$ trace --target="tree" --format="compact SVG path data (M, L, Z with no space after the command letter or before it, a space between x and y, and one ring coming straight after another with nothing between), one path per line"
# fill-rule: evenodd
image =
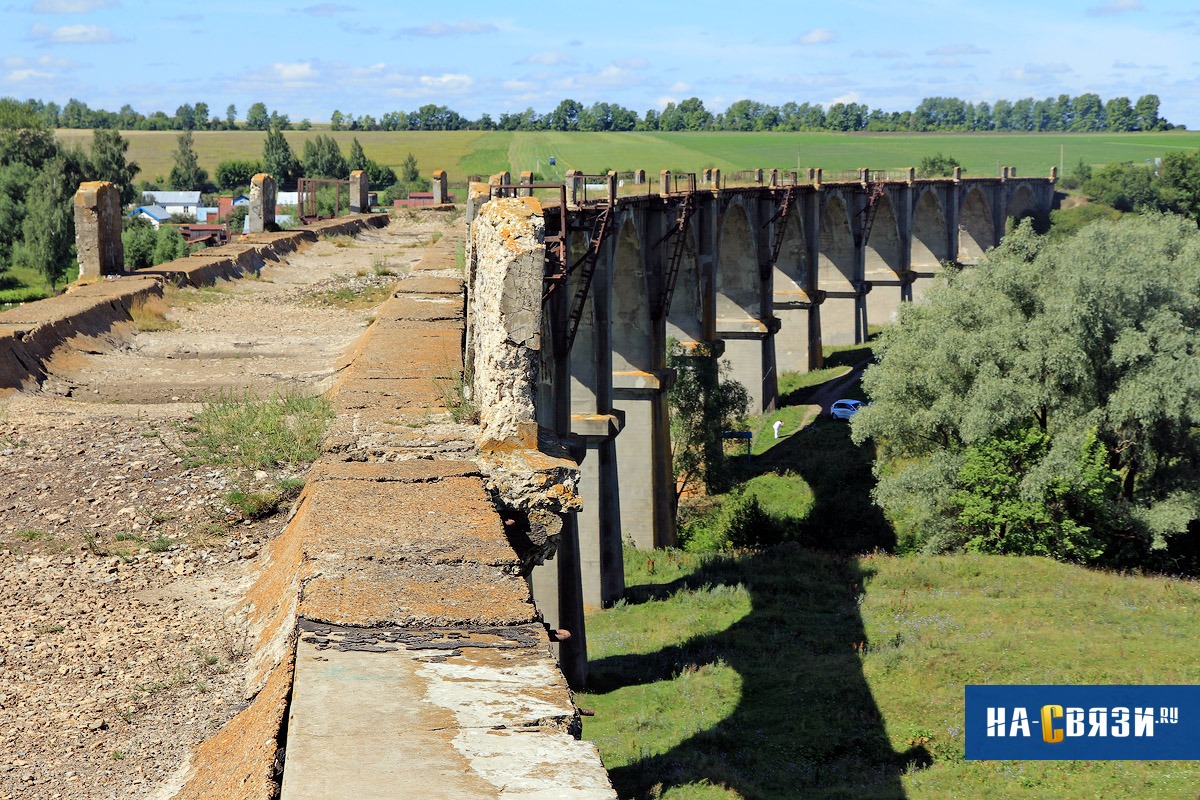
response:
M119 188L121 204L126 206L138 199L139 193L134 181L141 168L134 162L128 162L125 157L130 143L117 130L101 129L94 129L91 153L91 174L94 179L111 182Z
M331 113L330 124L330 131L339 131L343 129L345 118L341 111L336 109Z
M25 214L22 224L22 240L14 249L14 260L41 273L50 285L54 286L64 278L73 258L74 242L74 218L73 199L80 182L86 179L89 165L82 151L76 149L63 152L48 161L41 169L25 200Z
M199 102L194 105L194 116L196 128L200 130L206 130L210 128L209 109L207 103Z
M140 269L154 265L154 257L157 241L156 232L151 223L142 216L124 218L121 235L126 269L131 270Z
M274 177L280 187L287 186L294 186L298 177L303 174L299 163L285 138L280 130L273 128L268 133L264 141L263 160L264 171Z
M944 177L953 175L954 169L962 165L953 157L944 155L940 151L934 155L924 157L917 168L917 176L923 178Z
M155 247L153 255L153 263L156 265L168 262L188 255L188 247L177 227L167 226L161 226L157 231Z
M369 162L357 137L355 137L352 142L347 162L348 169L352 171L357 170L368 170Z
M1159 208L1161 204L1153 168L1126 162L1118 164L1110 164L1093 171L1092 176L1082 186L1082 190L1095 200L1105 203L1121 211L1128 211Z
M1161 130L1164 126L1164 122L1158 115L1160 103L1158 96L1153 94L1146 94L1139 98L1134 107L1134 113L1137 129L1141 131L1152 131Z
M177 148L173 155L174 161L168 180L173 189L186 191L195 190L204 190L208 183L208 173L199 164L198 158L193 148L194 137L192 132L188 129L177 137Z
M175 115L175 127L181 130L190 131L196 129L196 115L193 107L189 104L184 104L177 108Z
M668 394L673 460L678 498L690 487L701 483L709 493L726 490L727 476L723 449L724 445L723 432L739 425L749 408L749 396L744 386L729 378L729 363L719 364L710 343L699 342L685 347L672 339L668 344L667 367L676 371L676 382Z
M1200 222L1200 150L1188 152L1182 151L1170 151L1163 157L1160 172L1160 193L1163 201L1168 209Z
M349 169L345 158L341 152L337 142L330 136L318 135L315 140L305 140L302 159L304 174L311 177L322 177L342 180L348 177Z
M260 130L265 131L270 129L270 117L267 111L265 104L261 102L257 102L252 104L246 116L245 126L247 130Z
M407 155L401 167L400 181L407 184L416 182L420 177L417 162L414 155L410 151Z
M862 383L873 401L851 422L854 441L874 440L878 452L876 499L896 525L902 541L934 550L966 547L995 552L1045 553L1065 560L1169 568L1171 551L1200 521L1200 371L1194 368L1200 348L1200 229L1178 216L1150 215L1094 224L1069 239L1046 241L1023 222L978 268L953 274L927 295L927 302L905 305L897 325L884 329L874 349L880 361L868 369Z
M263 171L262 164L258 161L231 159L220 162L217 167L215 174L218 186L223 190L230 191L250 185L253 176Z
M236 106L233 104L228 104L226 111L225 122L227 130L237 130L236 121Z

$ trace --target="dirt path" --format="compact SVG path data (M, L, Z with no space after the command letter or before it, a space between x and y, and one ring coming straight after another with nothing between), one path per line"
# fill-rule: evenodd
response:
M246 704L241 669L249 646L244 632L226 616L252 573L262 543L282 530L285 513L251 523L227 504L230 488L274 485L278 474L233 475L213 467L188 467L183 458L182 426L200 407L200 402L222 391L266 396L284 387L315 394L329 388L341 353L360 335L395 278L450 221L445 216L398 221L355 238L328 238L263 269L260 276L209 288L168 291L167 330L139 331L130 323L85 348L57 356L42 390L0 399L0 798L146 798L181 766L188 752Z

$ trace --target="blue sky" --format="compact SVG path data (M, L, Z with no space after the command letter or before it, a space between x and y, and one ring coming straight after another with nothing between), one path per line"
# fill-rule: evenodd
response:
M973 101L1097 93L1103 98L1158 94L1162 117L1200 129L1200 4L1192 0L840 0L779 2L612 0L604 3L420 2L388 0L372 3L207 0L190 4L136 0L0 0L0 95L66 102L71 96L112 111L127 103L143 113L203 101L218 115L232 102L241 116L256 100L297 120L327 121L334 108L361 116L442 103L469 117L533 108L544 113L568 96L585 104L603 100L644 111L696 95L714 112L743 97L769 103L854 101L889 111L911 109L925 96L954 96Z

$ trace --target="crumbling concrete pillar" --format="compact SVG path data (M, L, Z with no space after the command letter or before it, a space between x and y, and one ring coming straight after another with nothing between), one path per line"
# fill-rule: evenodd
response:
M1050 171L1049 179L1052 184L1056 183L1058 179L1058 170L1057 166L1051 166Z
M815 188L820 188L822 181L822 168L810 169L810 176Z
M567 185L567 190L568 194L567 199L568 205L578 205L580 195L583 190L583 179L579 170L572 169L568 169L565 176Z
M531 186L534 181L532 171L522 171L520 174L519 183L523 186ZM533 192L531 188L527 188L518 191L518 196L532 196Z
M779 185L779 176L778 169L770 169L769 179L770 183L769 182L770 187L774 188Z
M448 188L448 179L445 170L435 170L432 174L432 183L433 201L435 205L447 204L450 202Z
M906 179L909 184L915 181L916 177L916 171L914 167L908 167L907 170L907 175Z
M764 175L764 171L760 168L756 168L754 171L754 180L756 184L760 185L763 183Z
M252 179L251 183L249 209L249 233L261 233L275 228L275 214L277 191L277 185L275 180L271 175L264 173L258 173Z
M865 184L869 182L870 178L870 172L869 168L859 168L859 183Z
M961 182L961 167L957 166L953 168L953 176L952 178L955 183Z
M349 204L351 213L370 213L370 205L368 196L369 190L369 181L367 173L363 170L355 170L350 172L349 181Z
M473 398L480 411L479 460L487 476L486 484L506 523L506 530L534 587L535 599L551 628L566 628L572 635L561 643L558 659L571 685L581 687L586 679L586 639L584 629L577 529L571 516L580 509L578 464L557 431L537 424L548 415L536 406L545 354L542 296L545 258L545 226L542 208L536 198L498 198L482 205L471 224L471 255L474 266L470 344L474 374Z
M670 194L672 186L672 175L670 171L665 169L660 171L660 195L666 195Z
M711 170L709 178L714 189L721 189L721 171L718 167Z
M82 182L75 195L74 206L75 235L79 267L79 281L99 280L104 275L121 274L124 270L123 244L121 239L122 219L119 189L112 183L104 181Z
M636 169L633 174L633 183L637 185L641 185L646 183L646 173L644 169Z

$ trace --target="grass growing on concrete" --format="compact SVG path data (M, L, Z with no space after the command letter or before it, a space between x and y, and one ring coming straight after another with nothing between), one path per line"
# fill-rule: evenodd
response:
M177 322L167 319L166 315L169 309L169 305L163 297L153 296L145 296L135 299L130 308L130 314L136 329L141 332L154 332L174 329L179 327Z
M626 551L628 600L588 618L590 686L577 700L597 713L584 721L584 737L596 742L622 798L912 798L1192 797L1200 777L1200 764L1189 762L968 762L963 759L963 686L968 683L1196 683L1200 678L1193 622L1200 609L1200 583L1102 573L1042 559L989 556L852 556L785 545L765 552L730 556L662 551Z
M324 396L307 396L294 392L285 392L263 400L244 395L223 393L203 404L201 411L184 428L187 461L192 465L209 464L244 470L266 470L281 466L312 463L319 454L319 442L332 413L331 405Z

